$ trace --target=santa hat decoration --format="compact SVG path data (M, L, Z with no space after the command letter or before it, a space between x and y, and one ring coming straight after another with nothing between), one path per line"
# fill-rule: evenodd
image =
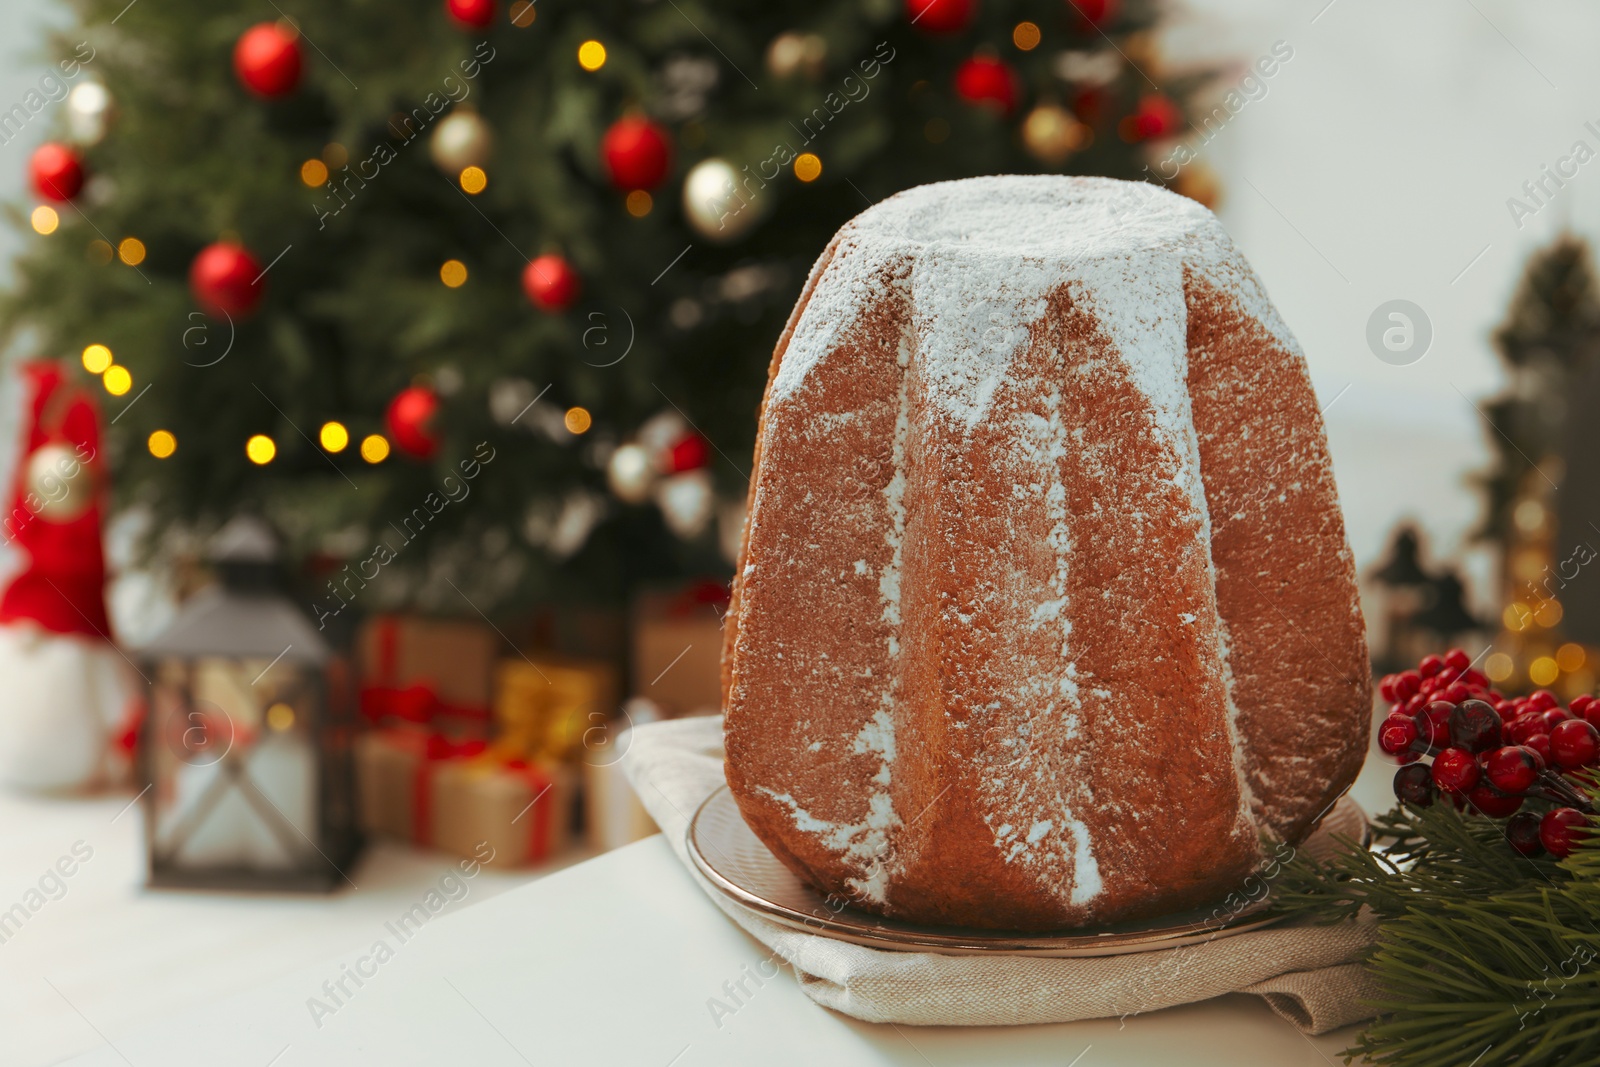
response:
M59 363L37 362L23 365L25 435L7 510L0 522L0 536L23 552L27 561L0 597L0 624L28 621L54 633L111 639L104 596L105 568L101 535L103 466L98 412L91 395L70 383Z

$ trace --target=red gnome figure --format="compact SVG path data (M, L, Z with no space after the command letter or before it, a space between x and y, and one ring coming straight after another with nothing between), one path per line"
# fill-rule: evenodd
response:
M33 362L21 367L21 438L14 486L0 522L0 534L22 566L0 597L0 677L5 679L6 697L0 704L0 784L46 792L79 789L106 781L114 767L113 736L129 706L132 689L123 660L112 645L104 595L105 567L101 536L103 467L97 410L91 396L73 385L56 362Z

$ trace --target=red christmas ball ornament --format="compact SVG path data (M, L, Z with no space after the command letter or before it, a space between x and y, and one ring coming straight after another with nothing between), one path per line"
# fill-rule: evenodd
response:
M1124 120L1123 133L1129 141L1143 141L1176 135L1183 129L1184 121L1181 109L1169 98L1161 94L1154 93L1143 96L1133 114ZM1436 675L1445 669L1445 663L1440 656L1430 656L1422 661L1422 675L1426 678Z
M706 440L697 433L689 433L672 445L666 457L666 466L669 473L679 473L704 467L709 462L709 449Z
M386 427L397 448L408 456L424 460L431 458L438 451L439 441L432 424L439 408L438 396L430 389L423 386L410 386L396 395L389 404L385 416Z
M934 34L952 34L961 32L971 24L977 13L977 0L906 0L906 16L915 27L924 32Z
M298 86L302 70L303 58L297 34L276 23L260 23L250 28L239 38L234 51L234 67L239 80L251 92L263 98L279 98L292 94Z
M602 159L610 180L620 191L651 190L665 180L671 168L671 143L665 131L646 118L637 115L620 118L604 134L601 144Z
M229 242L218 242L204 248L195 258L189 272L190 289L195 299L208 313L218 317L238 318L248 315L256 309L265 293L265 285L260 264L245 247Z
M531 261L525 269L522 278L524 290L531 303L545 312L558 312L567 309L578 299L581 291L581 277L568 261L559 254L547 253Z
M446 0L446 9L452 19L464 27L478 29L487 28L493 24L496 13L496 6L494 0Z
M1119 0L1067 0L1082 21L1092 28L1102 28L1114 18L1120 5Z
M71 200L81 191L85 178L85 171L80 157L72 148L57 142L46 142L38 147L31 156L29 166L31 182L38 196L60 202Z
M965 60L957 69L954 81L956 93L965 101L974 105L994 107L1004 113L1009 113L1016 107L1021 93L1020 82L1015 72L1008 64L994 57L979 55Z

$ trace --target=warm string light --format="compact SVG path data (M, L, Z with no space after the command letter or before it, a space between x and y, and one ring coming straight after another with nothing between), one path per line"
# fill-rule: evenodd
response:
M324 185L328 181L329 170L322 160L313 158L305 161L300 168L300 178L306 186L314 188Z
M123 396L131 389L132 383L131 373L124 367L114 364L106 368L102 375L102 383L107 392L114 396Z
M134 237L127 237L120 242L117 249L119 259L125 264L131 266L138 266L146 257L146 247L142 241Z
M564 424L567 430L576 435L586 432L592 426L592 416L588 410L580 406L574 406L566 411L564 418Z
M583 42L578 49L577 57L580 65L585 71L594 72L602 68L607 60L607 53L604 45L597 40L590 39Z
M350 437L347 427L336 421L330 421L323 424L319 432L319 442L326 451L336 453L343 451L349 445Z
M1012 38L1014 44L1019 50L1030 51L1038 46L1042 37L1040 27L1031 21L1024 21L1017 24L1013 29Z
M113 353L106 345L94 343L84 347L81 356L82 365L87 372L97 375L104 373L114 362Z
M254 464L259 466L268 464L275 458L277 450L275 443L269 436L262 434L254 434L247 440L245 448L247 458Z
M487 184L487 176L485 171L477 166L469 166L460 171L459 182L461 187L467 194L476 195L484 190Z
M808 183L817 179L822 174L822 162L816 154L808 152L799 155L794 161L793 168L795 175L801 182Z
M55 232L59 225L59 215L54 209L47 205L39 205L32 210L30 221L33 229L41 235L49 235Z
M444 285L450 288L459 288L468 280L468 269L462 261L455 259L449 259L440 267L440 278Z
M370 434L362 440L359 451L362 458L370 464L377 464L387 458L390 452L390 445L386 438L377 434Z
M147 446L151 455L158 459L166 459L175 453L177 445L175 435L165 429L160 429L151 433L147 440Z
M634 190L626 196L626 207L630 215L637 218L642 218L649 214L653 207L653 199L650 193L644 190Z

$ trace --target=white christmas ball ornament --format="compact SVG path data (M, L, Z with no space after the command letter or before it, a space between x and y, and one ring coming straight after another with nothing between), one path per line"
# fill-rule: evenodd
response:
M102 83L90 80L79 83L67 95L65 105L68 129L73 140L84 145L93 145L104 137L111 117L112 103L110 93Z
M725 160L713 157L696 164L688 173L683 186L683 208L692 227L705 238L715 241L733 241L748 232L760 220L759 181L749 181L741 187L739 172Z
M637 444L624 444L616 449L612 454L607 467L608 482L614 494L626 503L639 504L648 500L653 485L655 473L650 454L645 448Z
M673 475L662 480L655 489L655 500L669 529L681 539L688 540L698 536L707 526L713 514L714 502L712 479L707 471L700 469Z
M474 109L458 109L441 121L435 129L429 143L430 156L441 170L452 176L469 166L481 166L488 161L493 149L493 135L487 122Z
M71 447L58 443L49 443L40 447L27 459L26 486L28 494L25 505L45 521L56 523L71 523L89 510L94 498L93 475Z

